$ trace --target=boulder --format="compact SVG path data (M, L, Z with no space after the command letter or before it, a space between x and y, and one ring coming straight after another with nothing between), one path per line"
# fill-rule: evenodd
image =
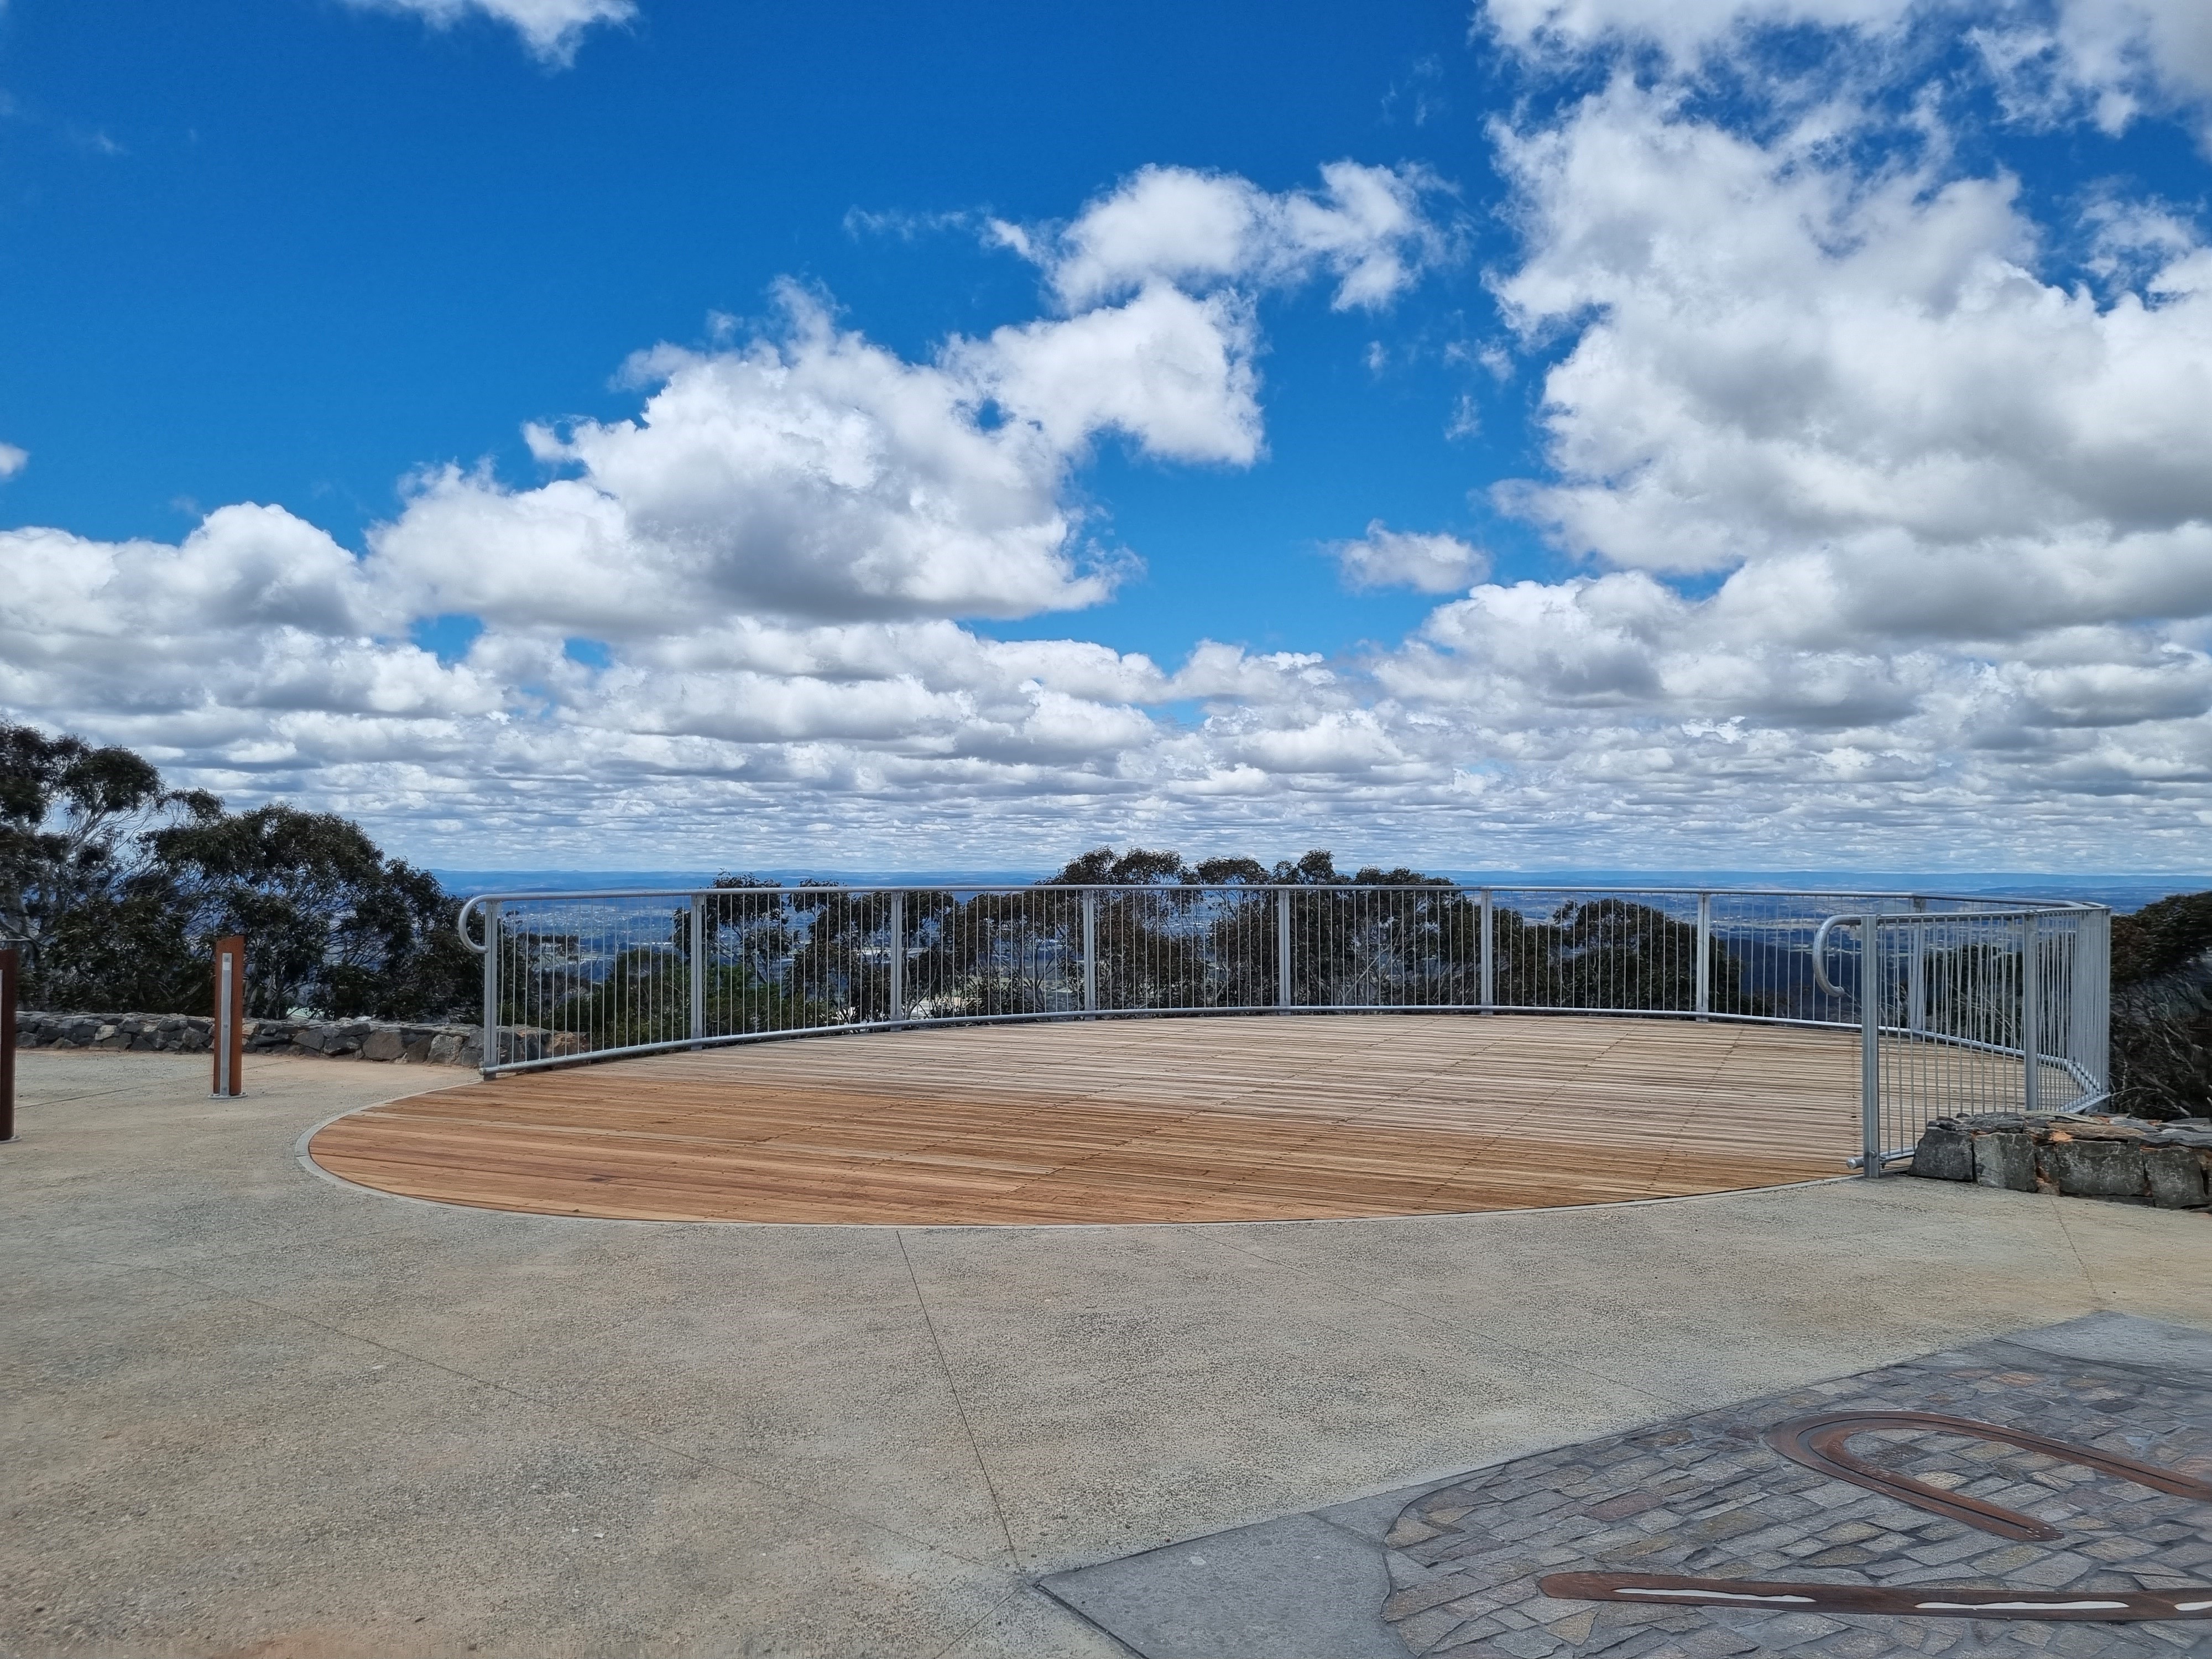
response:
M1917 1146L1909 1171L1912 1175L1927 1178L1966 1182L1975 1179L1972 1137L1966 1128L1953 1119L1940 1119L1930 1124Z
M402 1031L390 1029L380 1029L371 1031L360 1045L361 1059L374 1061L394 1061L403 1059L407 1047Z
M2036 1165L2034 1141L2026 1131L2000 1130L1972 1136L1974 1179L1978 1184L2021 1192L2036 1191Z
M2181 1209L2205 1207L2208 1202L2208 1155L2191 1145L2145 1145L2141 1157L2150 1202L2161 1208Z
M1929 1178L1973 1181L1989 1186L2181 1209L2203 1208L2212 1203L2212 1122L2193 1119L2157 1122L2116 1115L1969 1113L1933 1120L1923 1132L1908 1172Z
M477 1066L482 1062L480 1027L366 1021L251 1018L243 1022L240 1036L246 1054L362 1059L386 1062ZM212 1044L213 1019L206 1016L125 1012L80 1014L19 1010L15 1018L19 1047L62 1051L87 1048L203 1054ZM576 1034L532 1027L503 1027L501 1047L507 1059L573 1055L584 1046Z
M2146 1194L2142 1146L2136 1140L2070 1135L2063 1130L2053 1132L2036 1150L2037 1171L2063 1195L2140 1200Z

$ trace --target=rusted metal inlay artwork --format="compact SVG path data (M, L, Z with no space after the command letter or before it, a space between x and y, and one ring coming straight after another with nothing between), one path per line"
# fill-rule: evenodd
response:
M1586 1572L1547 1575L1539 1581L1543 1594L1563 1600L1765 1607L1819 1613L2100 1621L2212 1618L2212 1584L2148 1591L2060 1595L1982 1587L1857 1585ZM1761 1437L1772 1449L1802 1466L1982 1531L2020 1541L2046 1541L2060 1537L2058 1530L2020 1512L1966 1497L1863 1462L1848 1451L1847 1442L1859 1433L1891 1429L1949 1434L2015 1447L2184 1498L2212 1504L2212 1483L2169 1468L1992 1424L1925 1412L1858 1412L1816 1414L1774 1425Z

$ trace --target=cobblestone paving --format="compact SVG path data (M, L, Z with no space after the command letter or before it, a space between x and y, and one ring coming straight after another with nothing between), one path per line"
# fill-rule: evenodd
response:
M1387 1541L1393 1590L1383 1613L1413 1653L1442 1659L1601 1654L1611 1659L1704 1659L1731 1655L1877 1659L1885 1655L2212 1656L2212 1622L2075 1623L1830 1615L1754 1609L1601 1605L1546 1598L1535 1581L1549 1572L1589 1571L1890 1585L1940 1584L2074 1591L2158 1589L2212 1583L2212 1508L2039 1456L1955 1436L1881 1431L1856 1437L1850 1449L1864 1461L2038 1516L2063 1534L2052 1543L2013 1543L1789 1462L1759 1441L1767 1425L1818 1412L1884 1408L1930 1411L2023 1429L2202 1475L2212 1474L2212 1393L2203 1376L2124 1364L2068 1359L1996 1341L1504 1464L1422 1496L1402 1511Z

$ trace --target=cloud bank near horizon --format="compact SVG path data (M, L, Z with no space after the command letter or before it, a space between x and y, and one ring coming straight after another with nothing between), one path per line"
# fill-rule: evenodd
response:
M1946 109L1875 76L1929 15L1973 21L2009 120L2102 126L2198 109L2212 73L2191 29L2127 0L1972 9L1891 0L1492 0L1477 28L1582 88L1492 124L1517 244L1488 286L1534 397L1539 473L1467 486L1558 550L1546 579L1494 580L1487 551L1376 506L1364 538L1324 546L1352 587L1405 586L1437 601L1410 634L1337 658L1201 639L1173 663L1085 641L1079 621L1142 567L1086 501L1084 469L1105 442L1169 468L1264 465L1266 316L1309 289L1385 326L1395 302L1461 253L1452 193L1427 168L1332 162L1306 191L1167 166L1139 169L1056 225L991 224L989 236L1037 268L1039 315L902 358L795 283L757 334L634 357L635 416L529 429L545 478L526 488L453 465L426 470L358 555L279 506L222 507L179 544L97 542L54 528L0 532L0 702L17 714L132 744L210 787L328 803L433 862L1038 865L1104 838L1282 849L1322 841L1393 861L1805 864L2203 865L2212 826L2212 246L2188 210L2108 193L2084 209L2085 242L2035 216L2014 177L1962 162ZM1847 73L1747 106L1709 96L1711 80L1775 27L1815 30ZM1066 638L1000 641L988 622L1073 612Z

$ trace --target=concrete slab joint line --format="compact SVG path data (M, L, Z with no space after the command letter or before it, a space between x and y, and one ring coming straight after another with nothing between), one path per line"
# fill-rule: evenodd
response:
M1949 1650L1971 1621L1976 1655L2212 1655L2212 1626L2190 1623L2212 1568L2212 1505L2197 1501L2212 1462L2212 1333L2130 1316L2100 1314L1504 1462L1350 1504L1245 1526L1048 1577L1044 1587L1149 1659L1210 1659L1216 1655L1558 1656L1605 1651L1856 1656ZM1930 1492L2032 1505L2056 1541L2015 1544L1784 1460L1760 1443L1787 1422L1910 1412L2034 1425L2051 1437L2169 1471L2164 1493L2031 1450L1874 1431L1853 1437L1880 1468ZM1660 1592L1641 1605L1547 1596L1538 1579L1603 1596L1627 1578ZM1747 1606L1669 1604L1666 1587L1740 1584ZM1941 1610L1915 1616L1851 1611L1852 1597L1878 1606L1892 1596ZM1808 1581L1835 1587L1820 1613L1796 1610ZM2055 1607L2068 1625L2027 1622L2028 1613ZM2123 1624L2130 1609L2164 1622Z
M959 1417L978 1474L983 1482L1005 1543L1008 1562L1018 1571L1022 1565L997 1487L951 1365L902 1232L895 1237L917 1307L924 1322L943 1382Z

